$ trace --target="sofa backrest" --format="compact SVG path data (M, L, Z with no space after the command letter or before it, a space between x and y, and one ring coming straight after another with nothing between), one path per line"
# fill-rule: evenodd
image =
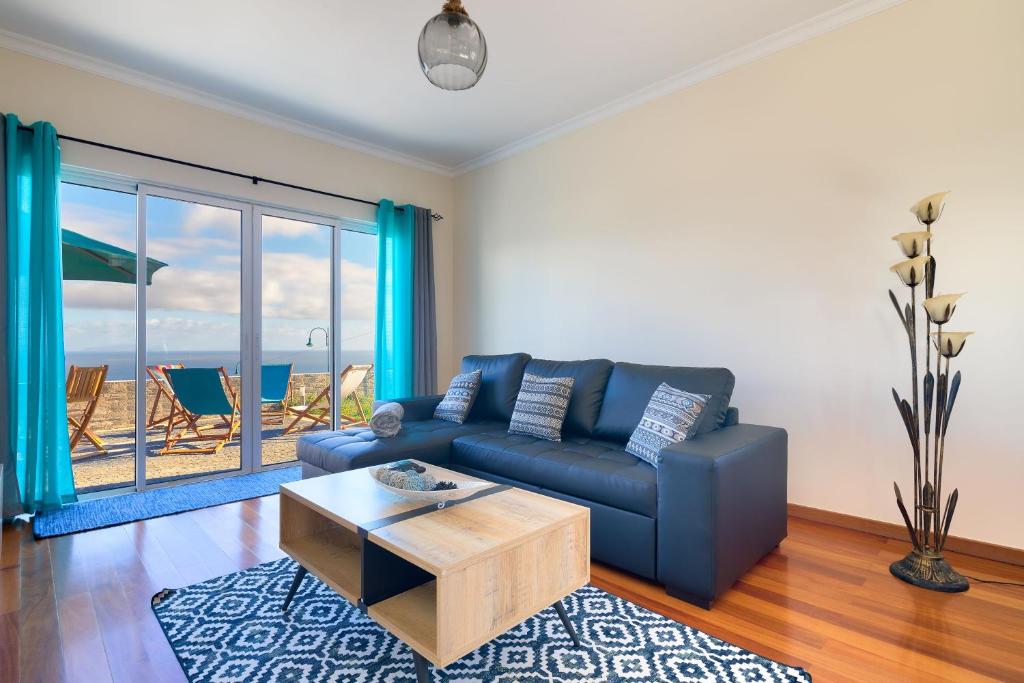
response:
M574 361L560 361L533 359L526 366L525 372L543 377L560 377L573 376L574 382L563 429L563 433L592 436L598 417L613 364L609 359L597 359Z
M599 415L594 430L594 437L611 441L624 442L628 440L639 423L654 391L663 381L675 388L694 393L712 395L706 414L698 429L698 435L720 428L724 422L735 382L735 376L726 368L702 368L644 365L629 363L616 363L610 375Z
M520 353L499 355L471 355L463 358L460 373L481 370L481 386L469 414L469 419L474 421L489 420L499 420L510 421L522 381L524 370L531 358L530 354Z

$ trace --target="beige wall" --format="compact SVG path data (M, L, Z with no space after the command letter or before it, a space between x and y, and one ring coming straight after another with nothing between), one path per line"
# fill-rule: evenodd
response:
M885 290L898 284L887 268L901 258L889 236L916 227L907 207L934 190L955 190L934 238L940 291L969 291L956 316L956 328L979 331L956 364L965 378L947 441L946 483L961 490L953 534L1024 548L1024 370L1019 351L1024 335L1020 296L1024 288L1024 76L1024 4L1016 0L912 0L903 5L461 177L456 182L456 353L525 350L537 356L564 359L596 357L655 363L728 366L738 376L734 400L744 421L783 426L790 434L790 501L898 523L891 482L911 490L909 448L888 388L909 386L906 344Z
M23 122L50 120L61 133L369 199L387 198L432 208L447 218L435 224L435 262L439 359L439 376L444 385L453 373L451 348L453 331L452 264L454 222L453 181L448 177L367 155L84 72L0 48L0 111L16 113ZM372 207L264 185L256 187L244 181L98 149L65 141L61 149L63 163L122 174L152 181L359 219L373 219Z

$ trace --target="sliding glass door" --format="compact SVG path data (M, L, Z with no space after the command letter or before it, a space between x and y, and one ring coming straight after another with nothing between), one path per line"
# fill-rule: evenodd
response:
M243 464L242 395L248 360L242 355L243 242L251 215L247 206L194 194L154 189L140 195L146 257L163 264L145 291L145 353L144 357L146 433L145 479L150 484L250 469Z
M81 493L136 485L135 369L136 365L136 198L134 192L64 182L61 188L64 328L68 418L73 473L76 489Z
M332 266L336 239L336 226L305 214L258 208L255 214L255 229L259 236L260 300L261 317L258 343L260 358L260 464L266 466L296 460L295 442L302 434L334 428L337 422L331 406L335 405L334 359L332 353L335 314L332 306L335 283Z
M372 403L376 239L374 226L187 191L88 178L80 184L62 184L65 330L70 433L80 433L73 451L73 473L80 494L118 488L162 486L295 464L295 443L303 434L358 424Z

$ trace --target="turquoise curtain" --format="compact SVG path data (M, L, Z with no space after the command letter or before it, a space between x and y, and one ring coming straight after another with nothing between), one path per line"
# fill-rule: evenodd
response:
M398 212L392 201L384 199L380 203L377 214L378 239L375 362L375 396L379 399L407 398L413 394L413 281L415 211L413 206L408 205Z
M15 468L24 511L28 513L54 508L76 500L71 464L65 396L62 288L61 235L59 215L60 153L56 132L50 123L36 122L29 131L20 129L17 116L6 115L4 129L7 281L6 358L9 379L8 396L9 447L14 454Z

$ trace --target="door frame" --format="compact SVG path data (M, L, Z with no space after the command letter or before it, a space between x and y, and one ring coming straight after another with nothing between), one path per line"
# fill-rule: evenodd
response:
M251 334L253 317L260 318L252 307L251 263L247 269L247 259L251 258L253 235L252 225L253 204L190 190L182 190L154 184L139 183L136 190L137 202L137 264L146 263L147 253L146 213L148 197L156 197L239 211L240 215L240 268L239 277L240 299L240 366L241 396L240 415L253 415L252 394L247 391L246 368L253 368L254 342ZM140 491L224 478L253 472L254 452L251 444L245 436L245 419L239 432L240 446L240 464L237 470L183 477L169 481L149 482L146 475L147 451L146 409L147 387L146 364L148 352L146 322L148 313L146 285L144 279L136 278L136 369L135 414L136 430L135 457L135 490ZM256 408L259 409L259 395L255 394Z
M337 429L339 424L337 396L337 379L340 368L341 341L339 335L341 316L341 280L340 273L342 220L294 210L289 210L253 203L251 270L252 281L253 311L260 314L250 316L253 328L250 332L253 341L254 367L262 367L262 265L263 217L267 216L302 222L329 228L331 233L330 260L330 310L328 326L328 363L331 415L330 429ZM243 421L243 430L248 432L248 443L260 445L253 449L252 457L253 471L263 471L296 465L297 459L279 463L264 465L262 461L262 421ZM252 380L248 382L252 395L250 399L258 408L261 396L260 373L254 373ZM247 383L243 380L243 389Z
M137 263L144 263L147 256L146 227L146 197L156 196L238 210L242 213L240 354L242 373L246 367L259 367L261 359L262 229L257 230L256 216L272 215L331 227L331 303L330 338L331 406L337 406L337 375L341 368L341 237L344 231L377 235L377 226L373 221L296 208L243 196L221 194L78 166L62 164L61 182L136 195L136 245ZM136 351L135 373L135 485L106 489L84 494L84 500L155 488L162 488L223 478L248 473L296 466L296 460L262 466L261 455L262 436L259 421L244 421L239 433L241 450L240 468L233 471L187 477L170 481L148 482L145 475L147 431L145 427L147 413L146 396L146 285L136 281L135 295ZM250 371L254 377L242 383L242 410L252 415L253 408L259 409L259 373ZM332 410L332 429L338 426L338 411Z

